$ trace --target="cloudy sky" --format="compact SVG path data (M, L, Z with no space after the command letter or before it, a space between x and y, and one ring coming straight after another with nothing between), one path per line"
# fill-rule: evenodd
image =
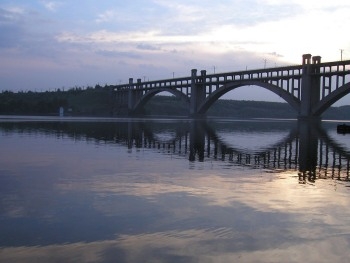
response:
M350 39L347 35L350 18L350 2L346 0L219 0L215 1L203 0L122 0L87 0L83 1L73 0L0 0L0 90L49 90L99 84L114 84L127 82L129 77L150 80L188 76L192 68L205 69L210 73L258 68L283 65L300 64L302 54L309 53L322 56L322 61L340 60L340 50L343 49L343 59L350 59Z

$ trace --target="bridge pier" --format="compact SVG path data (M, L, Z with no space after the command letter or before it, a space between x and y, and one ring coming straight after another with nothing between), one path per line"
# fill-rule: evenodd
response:
M191 87L190 108L190 116L194 118L205 118L207 114L199 114L198 111L200 105L205 101L206 97L206 87L205 83L206 79L206 70L201 70L201 75L199 79L197 76L197 69L192 69L191 72Z
M138 113L137 111L136 113L134 109L136 104L139 101L142 96L142 90L139 88L141 83L141 79L137 79L137 83L135 87L135 85L133 82L133 78L129 78L128 100L128 115L134 115Z
M302 67L301 90L301 95L299 115L297 118L307 120L317 119L321 118L313 113L313 109L317 104L320 100L321 89L320 86L320 76L315 75L320 72L319 67L315 66L321 62L321 56L311 56L311 54L304 54L303 57ZM310 62L312 57L312 63Z

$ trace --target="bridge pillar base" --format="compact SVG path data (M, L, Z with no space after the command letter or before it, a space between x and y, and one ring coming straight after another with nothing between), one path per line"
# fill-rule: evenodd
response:
M194 114L190 114L189 117L193 119L206 119L207 117L207 115L206 114L192 113Z
M319 122L323 119L319 116L298 116L298 120L300 121L307 122Z

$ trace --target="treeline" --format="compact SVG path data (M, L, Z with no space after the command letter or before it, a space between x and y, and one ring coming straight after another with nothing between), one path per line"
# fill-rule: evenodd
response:
M0 115L58 115L60 107L64 109L65 115L78 116L125 116L127 112L126 105L118 105L115 96L113 86L101 86L97 85L94 87L81 88L77 87L65 91L61 90L41 92L18 92L4 91L0 93ZM207 112L208 116L235 118L296 118L297 114L287 103L252 101L218 100ZM173 96L155 96L145 105L142 114L156 116L189 116L189 111L188 106L181 100ZM321 116L325 119L349 119L350 115L350 106L342 106L340 107L332 107Z
M113 101L111 95L111 90L108 86L102 87L97 84L94 88L92 87L82 88L78 87L72 88L67 91L63 91L59 89L55 91L37 92L27 91L29 92L19 92L15 93L10 91L3 91L0 95L0 114L5 115L58 115L59 110L62 106L67 114L79 116L91 115L96 116L96 115L105 116L111 113L111 104Z
M233 118L241 119L248 118L297 118L297 114L289 104L277 102L253 101L222 100L221 100L216 101L207 112L207 116ZM145 106L144 113L148 115L179 115L186 116L189 114L187 106L180 100L174 97L156 96L152 101ZM323 119L346 120L350 119L350 106L342 106L338 107L330 107L322 116Z

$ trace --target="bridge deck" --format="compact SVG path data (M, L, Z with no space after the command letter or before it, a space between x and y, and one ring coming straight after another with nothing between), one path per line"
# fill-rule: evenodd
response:
M237 81L257 80L266 82L295 79L301 79L302 73L303 65L294 65L296 66L291 66L268 68L262 69L248 70L232 72L228 72L196 76L195 81L198 83L204 83L208 86L213 85L223 85L228 82ZM191 87L192 81L192 77L181 77L179 78L166 79L142 82L141 79L134 83L123 84L114 86L116 91L127 89L139 89L148 90L156 88L172 88L179 89ZM344 60L346 61L341 61L321 63L315 65L315 71L311 74L322 76L344 76L350 74L350 60Z

